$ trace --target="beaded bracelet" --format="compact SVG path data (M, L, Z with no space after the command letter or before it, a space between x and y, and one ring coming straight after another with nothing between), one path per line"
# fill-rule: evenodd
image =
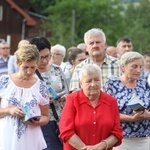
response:
M102 140L101 142L105 142L106 146L105 150L109 149L108 148L108 142L106 140Z

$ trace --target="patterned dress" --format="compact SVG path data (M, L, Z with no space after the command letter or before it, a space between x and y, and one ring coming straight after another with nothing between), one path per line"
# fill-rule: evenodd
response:
M52 64L51 63L50 69L49 71L42 73L41 74L42 77L48 88L51 87L58 93L60 93L64 91L66 91L67 94L67 92L66 85L64 76L62 71L60 67L56 65ZM64 102L60 102L56 100L54 100L54 102L55 108L59 117L61 116L63 107L64 107L65 103L65 100ZM51 122L52 120L56 120L55 119L53 115L53 113L51 109L49 109L50 117Z
M0 118L0 150L41 150L47 147L46 146L46 145L40 126L36 126L26 125L21 121L23 120L17 117L18 116L9 115L2 118ZM41 115L41 113L39 105L46 105L49 103L49 99L48 92L46 85L42 81L38 80L32 87L28 88L23 88L16 86L8 75L5 75L0 77L0 98L1 96L0 104L0 108L5 108L15 106L19 106L23 107L24 106L28 106L32 110L31 115Z

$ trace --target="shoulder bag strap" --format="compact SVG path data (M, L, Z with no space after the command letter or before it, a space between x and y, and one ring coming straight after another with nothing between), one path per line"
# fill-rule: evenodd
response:
M52 110L54 117L56 120L57 122L59 119L59 118L55 108L54 103L50 103L50 106ZM38 72L37 68L35 72L36 74L39 78L39 80L40 78L43 82L44 80L39 71Z

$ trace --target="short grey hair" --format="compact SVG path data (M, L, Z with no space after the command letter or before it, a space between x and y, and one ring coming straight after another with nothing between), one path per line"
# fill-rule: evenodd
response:
M9 43L5 41L1 41L0 44L0 49L2 45L5 44L7 44L10 48L10 44Z
M52 45L51 50L58 50L60 54L62 54L65 58L66 53L66 49L63 45L57 44L53 46Z
M120 66L124 66L131 62L132 62L137 59L141 59L144 65L144 60L142 55L140 53L136 52L127 52L125 53L124 53L120 59Z
M105 43L106 41L106 36L102 29L97 28L93 28L89 30L84 34L84 41L86 45L87 43L87 39L90 37L98 35L101 35Z
M81 69L79 73L79 80L81 81L83 77L84 74L88 74L88 75L97 73L97 75L98 73L100 77L101 75L101 70L99 66L95 64L85 64Z

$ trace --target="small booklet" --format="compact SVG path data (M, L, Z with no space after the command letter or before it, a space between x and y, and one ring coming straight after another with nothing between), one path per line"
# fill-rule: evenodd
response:
M42 116L40 115L35 115L32 113L31 112L30 107L28 106L24 106L23 108L22 106L22 110L25 114L25 118L24 116L23 121L29 121L31 119L35 119L36 120Z
M145 109L146 109L146 108L143 101L139 99L139 97L135 95L133 95L131 99L127 105L132 109L136 111L141 111Z
M63 91L59 93L57 93L51 86L48 90L50 93L50 95L53 100L57 100L58 99L62 96L66 94L66 93L67 92Z

